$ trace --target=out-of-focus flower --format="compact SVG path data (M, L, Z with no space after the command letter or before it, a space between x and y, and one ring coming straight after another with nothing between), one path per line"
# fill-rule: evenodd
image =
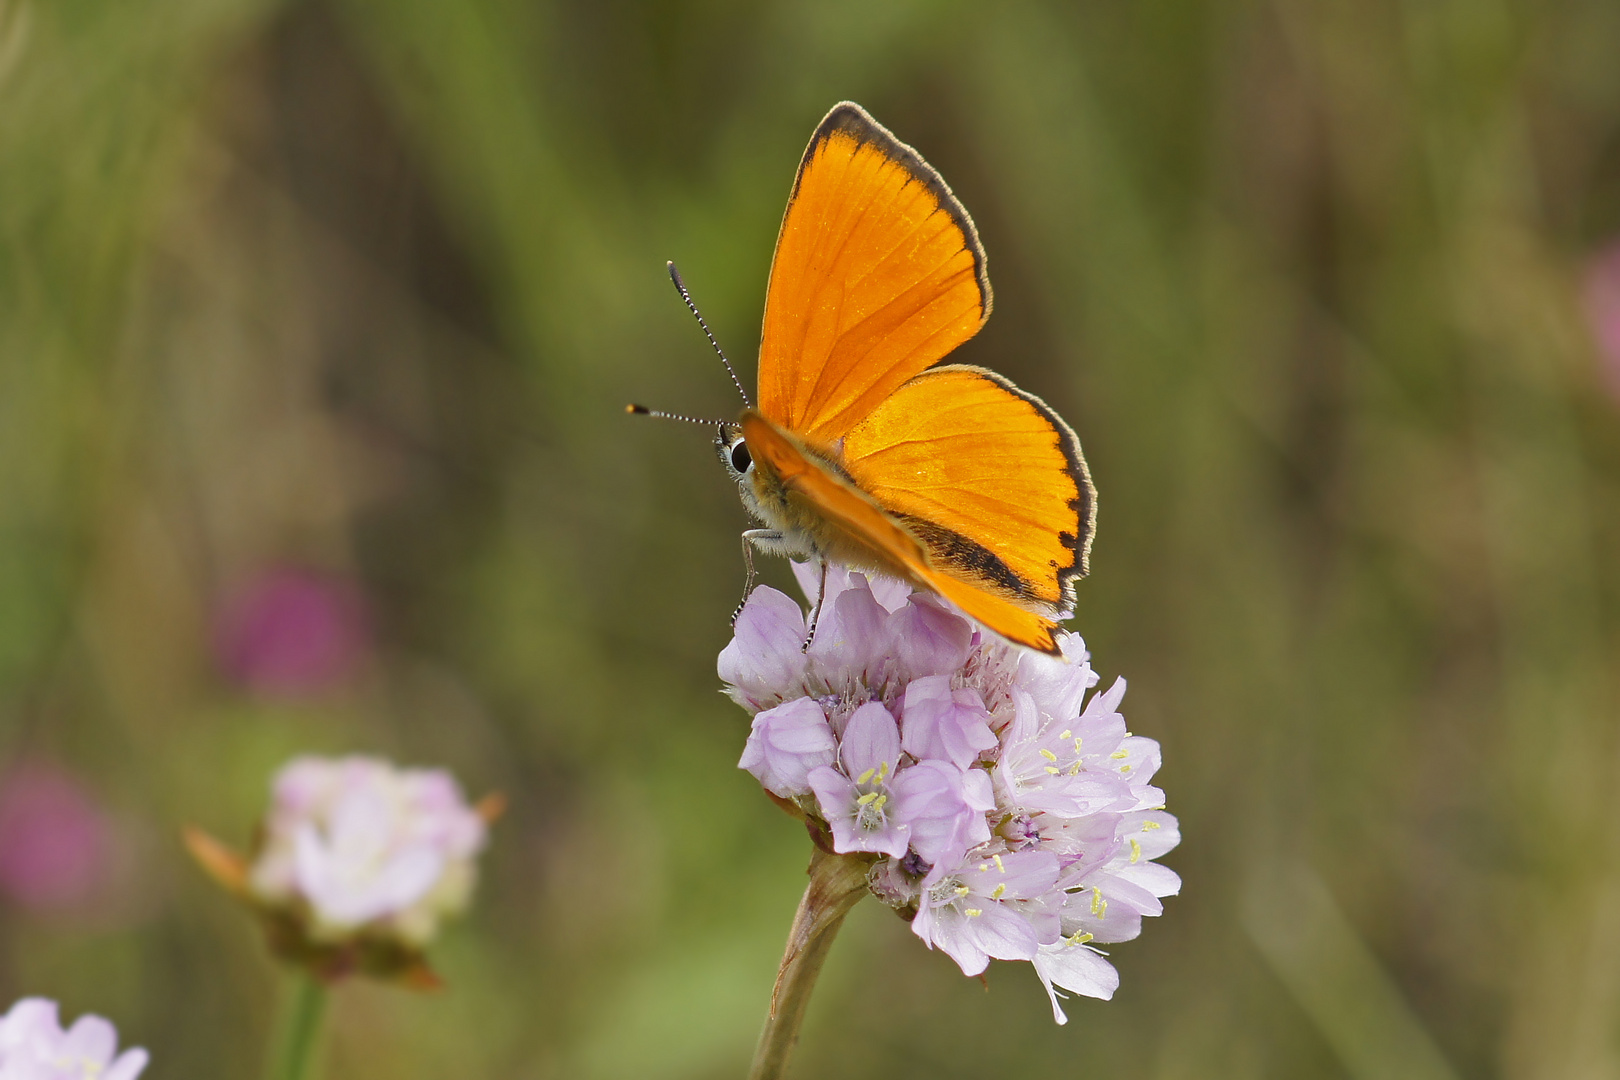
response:
M111 845L108 820L84 786L69 773L43 762L29 762L10 769L0 780L0 892L18 904L41 911L80 907L92 900L107 878Z
M486 843L488 823L500 812L496 798L469 806L455 780L443 770L400 769L377 759L356 756L338 759L298 758L286 765L274 780L272 802L252 854L244 861L196 830L187 834L188 844L203 866L267 917L278 953L333 978L353 970L424 983L432 981L420 955L444 918L465 908L476 877L475 859Z
M149 1061L145 1049L133 1048L118 1054L116 1029L109 1021L94 1015L82 1016L66 1031L60 1026L57 1003L43 998L27 998L17 1001L0 1020L0 1080L136 1080Z
M1612 394L1620 399L1620 240L1615 240L1591 259L1585 272L1582 293L1586 317L1602 367L1602 374Z
M896 583L829 566L818 628L807 649L805 615L791 598L763 586L750 596L718 665L732 697L756 718L742 762L788 808L804 816L824 850L870 863L867 879L871 891L907 919L921 940L948 953L968 976L982 973L991 958L1030 961L1051 997L1056 1020L1064 1023L1059 990L1107 999L1117 986L1118 974L1092 943L1122 942L1140 933L1142 916L1161 913L1160 898L1179 891L1178 876L1153 861L1174 847L1180 835L1152 778L1160 763L1157 742L1129 734L1118 708L1126 688L1122 679L1101 694L1082 640L1060 634L1061 659L1008 646L938 599ZM801 568L800 581L814 600L815 582Z
M366 618L358 590L348 581L300 569L284 568L269 570L242 587L223 607L216 625L215 644L221 666L230 677L257 694L272 698L301 698L329 690L351 677L364 654L367 642Z
M475 877L474 858L486 841L485 820L467 803L454 779L444 770L397 769L383 761L359 756L333 760L305 757L287 764L274 780L272 807L265 823L265 838L250 871L249 886L268 905L303 904L310 910L312 937L323 940L341 939L363 928L395 935L408 944L420 946L431 938L441 918L465 907Z

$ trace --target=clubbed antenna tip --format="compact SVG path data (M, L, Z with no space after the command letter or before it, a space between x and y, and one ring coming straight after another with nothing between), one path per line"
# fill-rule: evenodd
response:
M667 419L710 426L722 426L726 422L691 417L662 410L653 409L642 405L632 403L625 407L626 413L633 415L643 415L663 419Z

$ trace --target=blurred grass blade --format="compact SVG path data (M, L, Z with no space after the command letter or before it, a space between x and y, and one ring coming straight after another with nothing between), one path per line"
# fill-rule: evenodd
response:
M1265 959L1328 1042L1350 1076L1366 1080L1458 1080L1455 1073L1385 970L1352 927L1319 877L1305 867L1283 865L1257 876L1250 884L1243 913L1245 928Z

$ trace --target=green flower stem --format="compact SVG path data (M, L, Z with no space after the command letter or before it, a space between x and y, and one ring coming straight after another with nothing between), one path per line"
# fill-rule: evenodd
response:
M816 847L808 871L810 881L798 908L772 995L770 1010L756 1052L748 1080L777 1080L784 1075L787 1062L797 1038L814 985L834 939L847 913L868 891L866 878L871 859L830 854Z
M278 1036L272 1046L272 1059L268 1080L312 1080L319 1075L318 1063L329 995L327 988L311 975L300 973L289 991L280 1022Z

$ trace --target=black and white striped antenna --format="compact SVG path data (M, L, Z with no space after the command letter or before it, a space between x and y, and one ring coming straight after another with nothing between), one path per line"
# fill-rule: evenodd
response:
M656 418L667 419L710 426L725 426L726 421L707 420L650 408L639 404L628 404L625 411L629 414L650 416Z
M697 320L705 335L719 356L735 386L741 395L746 406L752 408L752 401L730 362L691 297L673 261L668 261L667 267L672 280L686 305Z

